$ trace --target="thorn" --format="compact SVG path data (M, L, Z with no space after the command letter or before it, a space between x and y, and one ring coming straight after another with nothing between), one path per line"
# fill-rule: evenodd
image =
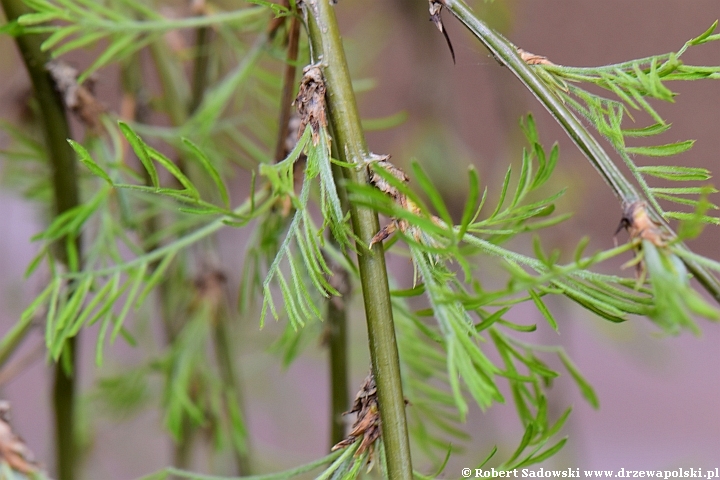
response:
M453 47L451 41L442 21L441 16L441 12L443 5L440 1L436 0L429 0L430 5L429 6L430 15L431 15L430 19L435 25L438 29L443 35L446 41L451 53L453 64L456 64L456 59Z

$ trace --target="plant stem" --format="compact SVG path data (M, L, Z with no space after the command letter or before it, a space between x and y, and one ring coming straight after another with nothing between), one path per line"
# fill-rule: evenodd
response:
M291 107L295 91L296 79L296 64L298 55L299 45L300 22L297 16L293 16L290 20L290 27L288 33L288 44L287 63L284 70L283 87L280 108L280 116L278 132L278 136L275 153L275 162L280 162L287 154L286 141L288 133L291 116Z
M51 163L55 214L58 215L79 205L79 191L77 181L75 155L67 140L71 136L63 102L45 66L50 57L39 48L46 37L40 35L21 35L15 38L32 82L35 95L40 107L41 118L47 153ZM76 381L74 377L76 358L76 337L67 340L61 360L56 364L54 372L53 401L55 420L56 454L57 473L59 480L72 480L76 478L75 471L76 452L74 430ZM2 4L7 20L11 22L17 19L20 15L32 12L19 0L2 0ZM52 255L65 266L68 262L64 238L55 245ZM79 240L76 240L76 247L79 254L80 248Z
M347 312L345 306L348 299L347 295L350 291L348 273L341 267L331 261L329 263L333 272L333 286L344 296L329 299L327 305L327 341L329 349L331 409L330 424L330 447L345 439L345 423L343 419L343 413L349 409L348 372Z
M377 213L370 209L351 204L350 208L354 232L364 245L358 247L358 261L367 322L371 358L378 391L379 408L382 421L382 437L385 445L388 477L399 480L413 478L399 362L383 247L378 241L370 250L366 246L380 229ZM365 163L370 156L362 129L335 14L328 0L306 0L304 3L308 14L310 39L316 61L322 55L327 92L326 97L329 116L335 131L333 140L342 160L359 166L349 172L350 180L360 183L368 183ZM335 180L342 185L340 178Z
M195 45L196 53L193 71L191 99L188 111L191 116L200 104L204 96L205 91L207 87L208 70L210 55L209 57L210 37L212 33L209 27L205 26L196 29L196 41Z
M342 415L349 409L350 403L348 376L348 361L347 306L352 289L351 281L349 273L333 259L329 258L328 264L333 274L330 280L331 285L340 293L340 297L331 297L327 304L327 341L329 349L331 409L330 414L330 448L345 438L345 423ZM341 186L341 182L336 182L337 191L344 214L350 208L347 196L347 191ZM343 168L336 164L332 164L333 175L336 180L343 180L345 173ZM339 154L333 142L332 149L332 158L339 158ZM338 245L333 236L329 234L329 241L334 245ZM334 130L331 125L332 138L335 138Z
M214 343L220 376L225 386L226 392L225 398L226 402L237 401L237 410L244 413L241 384L235 366L232 343L232 337L229 322L231 317L225 312L216 314L214 330ZM243 439L244 445L238 444L230 432L232 449L235 462L237 475L242 476L249 475L251 469L247 438ZM232 409L229 405L225 408Z
M610 186L617 197L626 205L644 198L629 180L623 175L602 147L568 108L538 76L528 64L521 59L514 45L479 19L465 3L460 0L441 0L441 3L467 27L491 52L495 58L505 66L526 86L562 127L576 145L581 150ZM720 303L720 281L706 268L690 258L682 258L683 262L700 283L716 300ZM648 211L653 219L662 224L673 237L675 235L663 217L648 204ZM678 243L676 248L689 251L683 243Z

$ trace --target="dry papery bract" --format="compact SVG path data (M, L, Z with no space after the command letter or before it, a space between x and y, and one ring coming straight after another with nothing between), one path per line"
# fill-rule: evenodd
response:
M350 411L344 413L344 415L355 413L357 414L356 420L353 424L351 431L345 439L333 446L332 451L347 447L355 443L358 438L362 437L361 443L354 456L358 456L367 451L372 455L374 443L381 435L381 422L377 398L377 389L374 376L371 372L365 379L360 389L357 394L353 405Z
M322 71L319 65L314 64L306 66L303 70L303 75L298 94L295 101L300 118L300 125L297 132L301 135L308 123L312 129L312 137L313 145L317 145L319 141L319 136L320 128L326 127L327 123L325 109L325 98L326 88Z
M384 193L388 195L403 209L413 214L419 215L422 211L415 203L376 172L376 168L381 168L402 182L405 183L409 182L409 178L405 172L388 161L391 156L387 155L373 155L370 162L370 169L369 178L370 184L374 186ZM401 231L412 236L416 241L421 242L421 235L422 231L418 228L411 225L407 220L392 218L390 222L371 238L370 247L379 242L381 242L388 238L397 230ZM432 216L432 220L442 226L441 220Z
M551 66L555 64L547 59L547 57L539 55L534 54L526 51L520 48L517 48L517 51L523 61L529 65L546 65Z
M623 228L627 230L630 236L631 240L646 240L658 247L662 247L666 246L669 239L668 234L659 223L652 220L648 214L646 201L637 201L625 204L623 216L616 234Z

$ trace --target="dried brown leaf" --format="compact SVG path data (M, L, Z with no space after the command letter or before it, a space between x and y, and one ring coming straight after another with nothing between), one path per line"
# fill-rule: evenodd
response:
M312 129L312 136L313 144L317 145L319 138L319 130L327 126L325 102L325 98L326 88L322 71L319 65L312 64L304 68L301 82L298 94L294 103L300 116L300 125L298 129L298 136L301 135L308 123Z
M556 64L551 62L544 56L533 54L522 49L518 48L517 51L523 61L529 65L547 65L551 66Z
M343 415L357 413L357 417L348 436L332 448L332 451L347 447L355 443L358 438L362 437L361 443L354 456L358 456L368 451L372 457L374 442L381 436L381 422L377 398L377 389L374 376L371 372L366 378L357 394L351 410Z
M632 240L647 240L658 247L662 247L666 246L669 239L668 233L663 229L661 225L650 218L647 212L647 204L643 201L637 201L628 204L625 206L622 220L616 234L623 228L627 230Z
M375 169L381 168L396 178L404 183L409 182L409 178L406 173L388 161L390 157L389 155L377 156L379 155L373 155L370 171L369 182L381 191L393 198L396 203L403 209L418 216L421 212L420 208L410 199L393 186L377 173ZM412 236L416 241L420 242L422 238L422 231L417 227L410 224L407 220L392 218L390 222L371 238L370 247L377 243L381 242L388 238L397 230L401 231ZM432 220L439 224L443 223L434 216Z

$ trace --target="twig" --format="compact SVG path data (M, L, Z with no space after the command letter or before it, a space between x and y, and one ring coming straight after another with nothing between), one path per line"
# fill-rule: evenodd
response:
M288 33L288 49L283 81L283 86L282 95L280 101L280 112L278 134L274 158L277 163L286 157L288 152L287 147L287 138L289 130L289 125L291 117L291 105L294 99L294 91L296 83L296 65L298 56L299 44L300 23L297 16L293 16L290 21L290 27Z

